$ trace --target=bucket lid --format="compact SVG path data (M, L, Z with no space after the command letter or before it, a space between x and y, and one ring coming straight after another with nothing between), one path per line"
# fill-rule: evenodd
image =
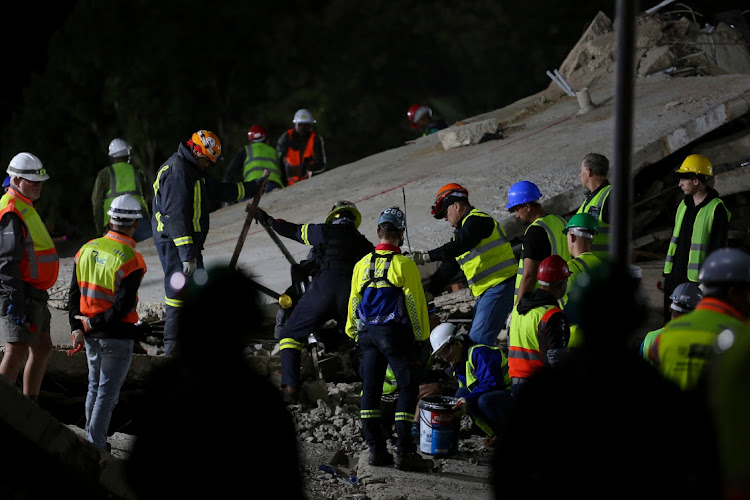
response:
M458 403L459 399L451 396L437 395L430 395L422 398L419 403L419 407L426 410L449 410Z

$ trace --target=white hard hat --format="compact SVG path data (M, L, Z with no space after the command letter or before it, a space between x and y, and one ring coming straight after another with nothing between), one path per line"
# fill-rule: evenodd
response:
M31 181L46 181L49 177L39 158L32 154L27 152L23 152L17 154L12 158L6 171L9 176L14 177L19 177Z
M129 156L132 148L125 140L118 138L114 138L110 143L108 149L108 155L114 157L124 157Z
M114 224L118 225L127 226L131 225L138 219L143 218L141 204L131 195L125 194L114 199L107 213Z
M456 328L454 324L446 322L447 323L442 323L433 329L430 335L430 342L433 349L432 354L434 354L442 347L451 340L455 332Z
M293 120L293 124L303 123L307 123L312 124L317 123L313 116L313 115L309 110L305 109L299 109L295 114Z

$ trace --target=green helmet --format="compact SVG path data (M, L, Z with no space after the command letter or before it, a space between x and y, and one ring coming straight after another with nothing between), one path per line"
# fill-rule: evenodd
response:
M325 223L328 224L334 220L342 216L342 212L347 212L352 215L356 226L358 228L361 222L361 214L354 203L346 200L342 200L335 203L330 212L326 218Z
M572 216L563 230L563 234L567 234L570 229L576 228L583 229L594 234L594 235L598 234L598 222L595 217L588 213L577 213Z

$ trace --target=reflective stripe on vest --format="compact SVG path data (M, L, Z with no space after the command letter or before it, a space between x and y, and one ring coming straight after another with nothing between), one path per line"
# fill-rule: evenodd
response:
M609 254L609 240L610 224L604 223L602 219L603 213L603 206L612 189L612 185L608 185L597 193L592 199L585 202L579 208L577 213L589 213L595 216L598 221L598 233L594 237L591 250L600 260L606 259Z
M103 208L104 224L107 225L109 221L108 211L113 200L119 196L126 194L132 195L139 203L143 210L143 216L146 217L148 213L147 207L140 182L140 177L133 166L128 163L122 162L118 162L107 167L110 178L110 185L108 191L104 194Z
M537 226L542 227L545 231L547 235L551 250L551 255L558 254L566 261L570 260L570 256L567 245L567 236L562 232L567 224L564 218L553 214L548 215L538 218L527 227L524 233L524 236L532 226ZM514 301L516 300L523 273L523 253L522 254L518 266L514 295ZM539 288L539 283L536 281L535 288Z
M201 178L195 181L193 192L193 211L192 224L194 232L201 232L201 220L202 210L201 205L203 194L203 186L205 179ZM170 165L164 165L158 171L153 185L154 195L154 201L155 205L158 198L160 186L160 178L170 167ZM184 236L173 239L175 245L180 246L194 243L192 236ZM164 225L161 219L162 213L157 211L153 214L157 222L157 232L164 232ZM238 183L238 201L244 198L244 185L242 182Z
M92 240L82 246L75 256L76 268L76 277L81 294L80 303L80 310L82 314L92 317L113 307L117 291L123 278L138 270L145 274L146 270L146 265L141 255L135 249L135 241L117 232L109 231L104 237ZM137 298L134 307L120 319L125 323L134 324L138 321Z
M539 346L539 332L544 330L550 317L561 310L555 305L545 305L533 309L522 315L518 314L517 307L513 308L510 326L508 359L509 375L513 378L526 378L543 366L543 361Z
M247 182L261 178L264 170L269 170L269 175L268 182L273 182L279 185L283 185L281 170L278 163L276 150L267 144L263 143L253 143L245 146L245 151L246 155L243 167L243 180Z
M700 268L705 260L716 208L720 205L727 211L727 219L732 216L720 198L714 198L698 211L693 225L690 248L688 258L687 279L693 282L698 282ZM664 274L670 274L673 268L674 258L684 216L687 210L684 200L678 206L673 233L669 245L665 261Z
M24 255L19 265L21 280L40 290L48 290L56 283L59 271L59 258L53 241L40 217L30 200L19 193L11 187L0 199L0 219L5 213L13 212L21 218L25 230L24 239Z
M465 275L472 294L476 297L480 296L485 290L498 284L513 276L516 272L518 263L514 256L512 248L502 227L493 219L494 227L490 235L479 242L473 249L460 255L456 259ZM492 218L491 216L476 209L472 209L464 219L464 223L471 216Z

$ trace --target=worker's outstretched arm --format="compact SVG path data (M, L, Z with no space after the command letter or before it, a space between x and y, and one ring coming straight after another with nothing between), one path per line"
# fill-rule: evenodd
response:
M527 258L524 258L523 263L523 275L519 287L515 302L516 306L525 293L533 290L536 286L537 281L536 277L539 265L539 261Z

